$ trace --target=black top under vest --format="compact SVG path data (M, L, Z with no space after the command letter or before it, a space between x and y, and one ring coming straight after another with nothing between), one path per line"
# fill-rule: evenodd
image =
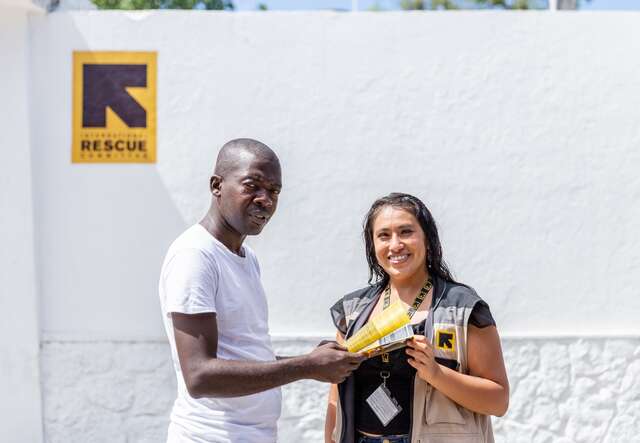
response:
M364 361L354 373L355 385L355 429L371 434L384 435L409 434L411 418L411 386L414 380L416 371L407 361L406 347L390 352L388 363L383 362L380 356L374 357ZM384 427L366 401L369 396L382 384L381 371L389 371L390 376L386 381L386 385L392 396L403 409ZM484 301L475 304L469 319L469 324L481 328L496 324L487 305ZM424 335L424 321L412 326L416 335ZM449 363L458 363L454 361L441 361L437 358L438 363L451 367Z

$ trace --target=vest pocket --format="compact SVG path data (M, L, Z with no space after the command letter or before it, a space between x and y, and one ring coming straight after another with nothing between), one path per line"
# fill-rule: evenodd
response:
M417 440L420 443L485 443L475 421L473 413L459 406L443 394L432 388L426 397L425 412L425 422L426 426L422 429Z
M430 394L426 397L425 414L425 421L428 426L439 424L446 424L465 425L466 421L455 403L437 390L432 388Z

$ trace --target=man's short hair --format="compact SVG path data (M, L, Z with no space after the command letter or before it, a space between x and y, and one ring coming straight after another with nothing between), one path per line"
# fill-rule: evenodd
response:
M274 160L279 164L278 158L274 151L265 144L254 139L246 138L238 138L225 143L218 154L214 170L214 174L223 177L232 171L249 155L253 158L260 158L266 160Z

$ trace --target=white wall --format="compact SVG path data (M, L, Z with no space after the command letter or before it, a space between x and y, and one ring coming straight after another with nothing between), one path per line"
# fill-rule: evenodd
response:
M42 441L41 404L39 370L39 346L33 235L31 158L29 132L28 95L28 20L26 6L9 5L0 0L0 111L0 201L0 310L2 317L0 324L0 440L9 443L36 443Z
M438 221L446 257L459 279L475 287L491 305L502 335L591 335L640 332L638 281L640 265L639 204L640 127L636 122L640 103L639 60L640 38L639 13L589 13L579 14L462 12L454 13L221 13L164 11L137 13L58 13L34 21L31 30L32 89L38 105L34 107L35 203L37 246L40 268L42 332L48 337L163 338L156 292L158 270L168 243L185 227L199 219L208 204L207 179L218 148L230 137L251 136L270 144L282 158L285 185L278 214L261 237L250 240L259 253L270 301L271 329L276 334L332 333L327 307L343 293L365 284L366 272L360 232L361 219L373 199L394 190L415 193L429 205ZM158 165L71 165L70 160L71 92L71 53L76 50L158 50Z
M460 279L474 286L491 304L503 337L512 395L508 416L494 421L497 442L632 442L640 433L639 293L634 287L640 275L639 205L640 130L634 122L640 100L638 13L386 13L382 14L149 12L56 13L30 20L29 59L25 38L9 44L6 36L24 35L28 26L23 16L5 17L0 9L0 65L17 67L0 71L0 96L10 97L0 105L0 144L4 154L1 200L3 244L1 287L22 297L2 296L0 308L20 312L0 324L0 392L13 402L19 389L25 415L17 421L0 399L0 417L12 417L9 426L30 422L39 431L35 290L31 232L34 225L42 359L43 422L47 442L162 442L175 387L158 308L156 285L163 254L174 237L201 216L208 204L207 181L217 149L230 138L250 135L276 148L283 162L285 186L279 212L261 237L250 240L260 256L270 301L271 325L278 351L290 355L308 351L318 339L300 336L332 334L327 308L340 294L364 284L366 273L360 237L361 218L375 197L397 190L414 193L425 200L438 220L446 257ZM158 163L154 165L71 165L71 51L75 50L158 50ZM325 386L310 381L286 386L279 441L321 441ZM31 204L26 65L30 74L33 193ZM22 442L24 428L9 428L9 435Z

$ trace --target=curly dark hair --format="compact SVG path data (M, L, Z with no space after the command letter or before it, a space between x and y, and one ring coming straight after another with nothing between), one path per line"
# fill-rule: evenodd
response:
M380 284L383 288L389 283L389 276L379 264L376 257L373 236L373 224L376 217L382 208L389 206L403 209L414 215L419 223L425 235L426 265L429 275L439 277L447 281L456 283L447 265L442 256L442 249L435 221L432 215L424 203L419 199L411 195L402 193L392 193L375 201L367 213L363 225L363 234L367 260L369 268L369 284Z

